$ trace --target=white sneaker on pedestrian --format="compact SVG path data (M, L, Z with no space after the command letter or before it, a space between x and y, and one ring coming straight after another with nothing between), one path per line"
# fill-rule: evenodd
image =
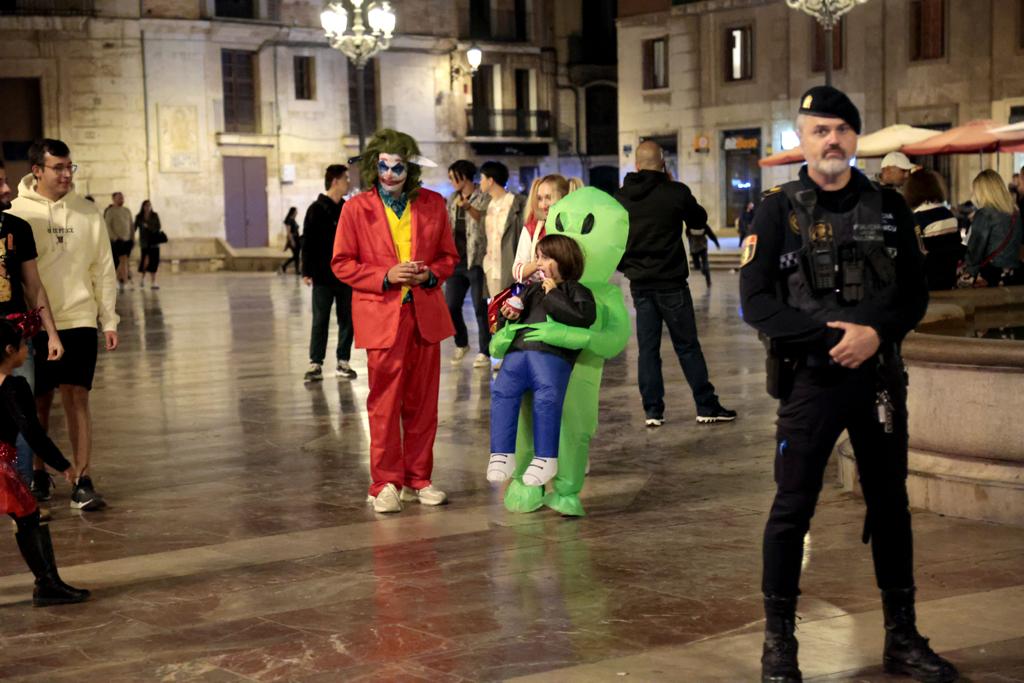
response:
M486 477L489 482L494 483L502 483L508 480L514 472L516 463L514 454L498 453L492 453L488 465L486 472Z
M473 364L473 368L480 368L489 367L491 363L491 360L489 356L483 353L478 353L475 358Z
M410 487L403 487L400 497L403 502L413 502L418 501L421 505L435 506L444 504L447 500L447 494L432 485L429 485L418 490Z
M403 506L398 491L394 484L389 483L375 496L368 496L368 502L372 501L374 511L378 513L387 513L402 512Z
M645 423L646 427L658 427L662 426L664 422L664 418L646 418Z
M450 362L454 365L461 363L461 362L467 354L468 350L468 347L459 347L457 346Z
M548 458L534 457L522 477L523 483L529 486L542 486L555 477L558 470L557 458Z

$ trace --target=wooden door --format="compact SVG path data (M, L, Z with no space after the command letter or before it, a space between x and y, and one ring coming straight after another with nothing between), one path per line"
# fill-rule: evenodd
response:
M266 188L267 172L265 159L261 157L232 157L224 156L223 160L225 205L225 230L227 242L235 247L264 247L268 245L269 235Z

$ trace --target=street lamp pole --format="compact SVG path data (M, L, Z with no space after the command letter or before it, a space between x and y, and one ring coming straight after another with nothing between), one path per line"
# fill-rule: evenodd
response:
M833 40L835 25L840 17L851 10L857 5L865 3L869 0L786 0L787 5L791 8L800 10L814 17L822 27L824 35L825 49L825 77L826 85L832 85L833 58L834 46Z
M331 47L340 51L351 61L356 70L357 92L359 152L364 151L366 131L366 108L364 87L365 79L365 67L368 61L381 51L388 49L396 23L396 16L389 2L370 2L366 7L364 20L363 0L349 0L352 10L346 10L344 0L338 0L327 5L320 17L326 36ZM350 11L352 16L351 30L347 30Z

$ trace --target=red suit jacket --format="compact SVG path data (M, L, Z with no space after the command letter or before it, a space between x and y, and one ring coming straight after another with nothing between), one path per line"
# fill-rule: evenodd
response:
M396 335L402 303L401 287L393 286L384 292L383 283L388 270L399 261L382 202L376 188L359 194L344 204L336 235L331 268L339 280L353 287L352 316L356 348L375 349L391 348ZM429 343L436 343L455 334L441 285L453 272L459 260L449 223L448 213L444 197L422 187L410 204L412 211L411 260L423 261L438 280L437 286L429 288L420 286L411 288L417 328L421 337Z

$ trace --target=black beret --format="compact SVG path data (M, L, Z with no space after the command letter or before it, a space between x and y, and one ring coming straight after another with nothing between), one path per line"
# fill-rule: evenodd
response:
M808 90L801 98L799 113L830 118L840 118L850 125L857 134L861 134L861 118L857 108L845 93L831 86L815 86Z

